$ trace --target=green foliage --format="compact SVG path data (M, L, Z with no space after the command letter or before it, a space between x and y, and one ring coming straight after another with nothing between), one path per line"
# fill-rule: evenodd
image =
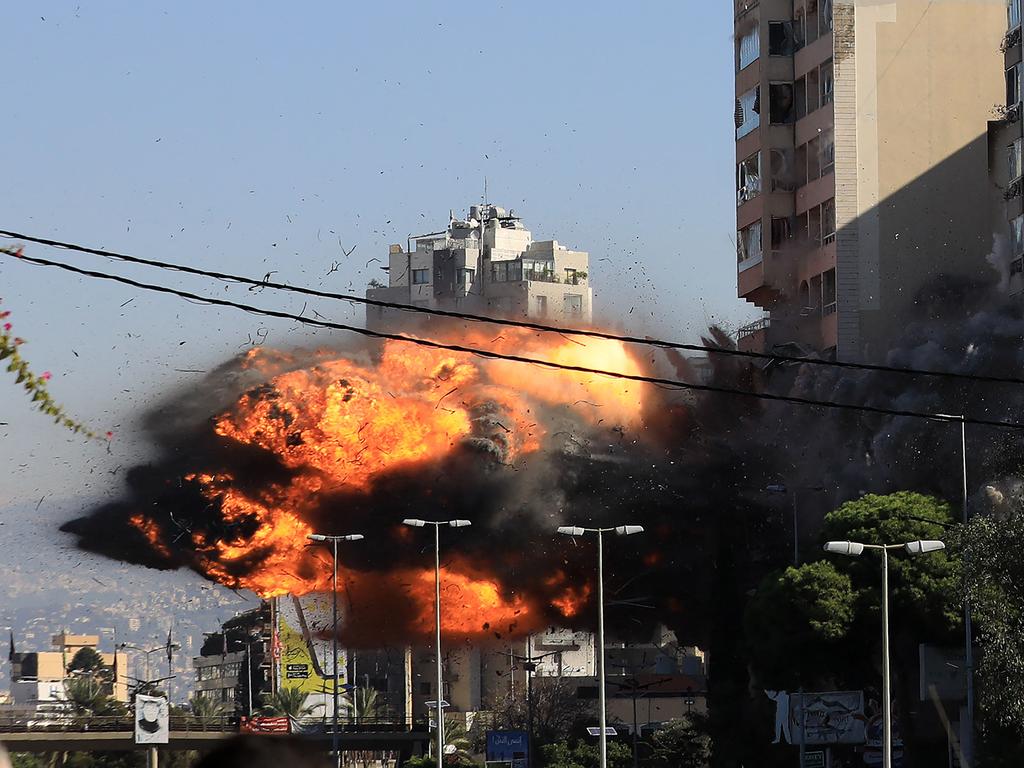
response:
M320 705L306 706L308 694L303 692L297 687L283 687L271 696L267 696L262 711L265 715L276 716L286 716L296 719L314 714Z
M104 663L100 654L94 649L90 647L82 647L75 654L68 665L67 669L69 673L77 671L88 672L92 673L106 671L109 669Z
M350 718L357 722L367 722L371 723L383 717L385 713L385 704L381 699L377 690L369 687L358 687L345 694L342 705Z
M751 651L761 684L769 687L784 688L808 684L831 664L838 645L846 636L855 617L856 595L849 575L839 572L830 561L820 561L795 568L789 567L783 573L767 578L749 604L745 617L746 633L751 640Z
M803 686L850 684L861 688L872 673L880 622L881 568L878 551L867 551L860 557L821 556L817 561L783 571L766 579L746 607L745 632L758 685L791 690ZM898 668L916 668L918 642L954 643L961 624L958 595L960 582L959 562L942 552L912 558L900 550L890 553L889 576L894 656ZM850 540L870 544L891 544L923 539L946 539L953 521L948 503L910 491L885 495L870 494L842 506L825 516L823 535L824 540Z
M911 492L899 492L886 495L869 494L857 500L846 503L826 516L823 534L826 540L851 540L868 544L901 543L921 539L943 539L954 522L948 503L935 498ZM962 628L959 601L951 596L958 594L960 583L959 562L943 552L911 558L901 551L890 556L890 605L893 615L897 615L920 636L941 639ZM850 574L870 610L880 612L880 569L877 556L867 553L859 558L835 558L836 567Z
M47 768L48 764L43 755L34 753L14 752L9 755L11 762L12 768Z
M65 696L75 716L107 716L121 714L124 710L123 706L106 693L102 680L93 675L84 675L64 680Z
M958 541L964 557L964 584L976 627L976 636L983 649L977 660L978 701L985 717L995 731L1006 730L1020 738L1024 738L1024 613L1024 560L1021 556L1020 542L1024 540L1024 510L1018 500L1009 513L999 518L978 515L961 529Z
M702 768L707 765L711 755L711 741L704 718L694 715L684 719L671 721L654 733L651 740L652 750L648 764L656 768Z
M541 763L546 768L599 768L600 762L599 748L597 744L578 741L573 744L563 741L542 746L540 750ZM607 746L607 759L609 768L629 768L632 764L632 751L630 747L618 741L608 741Z
M422 755L420 756L413 756L405 760L403 764L404 768L436 768L437 762L433 757L426 755Z

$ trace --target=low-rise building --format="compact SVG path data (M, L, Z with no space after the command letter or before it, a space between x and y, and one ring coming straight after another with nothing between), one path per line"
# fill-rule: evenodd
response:
M105 673L98 678L108 694L117 701L128 702L128 660L125 654L99 652L99 636L62 633L52 637L51 641L55 650L47 651L16 652L12 644L9 655L11 666L11 699L15 705L34 706L66 700L65 682L75 675L68 669L78 653L85 648L95 651L106 668Z
M398 244L391 246L386 267L387 284L373 280L367 292L368 299L408 306L464 312L509 318L531 318L560 325L588 325L592 319L592 290L589 282L589 253L570 249L556 240L535 241L515 213L493 205L473 205L464 220L451 216L447 230L411 237L405 248ZM410 326L427 319L423 316L398 309L367 305L367 327Z

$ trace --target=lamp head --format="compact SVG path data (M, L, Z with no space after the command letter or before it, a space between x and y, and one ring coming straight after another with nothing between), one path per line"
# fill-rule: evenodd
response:
M463 519L456 519L448 522L449 526L456 528L466 527L471 526L471 521Z
M557 532L564 535L575 536L581 536L585 533L584 528L577 526L558 526Z
M346 541L356 541L364 539L364 535L360 534L350 534L340 537Z
M615 532L619 535L631 535L644 532L644 527L640 525L622 525L615 528Z
M850 556L858 556L862 554L864 550L864 544L856 542L846 541L829 541L824 546L824 551L835 554Z
M934 540L917 540L905 544L905 549L909 555L914 555L923 554L943 550L945 549L945 545L942 541Z
M319 542L327 541L328 536L317 534L308 534L307 537L308 540Z
M421 519L406 518L401 522L405 525L413 527L423 527L426 525L426 521Z

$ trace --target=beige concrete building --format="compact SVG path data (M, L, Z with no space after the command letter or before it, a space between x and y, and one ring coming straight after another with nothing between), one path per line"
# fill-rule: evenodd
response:
M493 205L473 205L465 219L450 218L448 229L411 238L404 249L401 245L391 245L386 270L388 283L372 282L366 297L398 304L511 318L531 318L559 325L588 325L592 318L592 292L589 279L589 254L575 251L554 240L536 241L514 213ZM393 324L403 328L428 320L424 315L367 305L367 327L382 328Z
M86 647L97 651L104 665L110 668L110 680L106 683L107 693L117 701L128 702L128 660L125 654L98 652L99 636L93 635L76 635L64 633L52 637L53 651L27 652L11 652L11 688L13 704L28 706L64 701L66 697L64 683L70 676L68 668L78 651Z
M739 332L740 346L750 350L792 341L849 359L880 359L892 335L913 313L955 311L956 306L922 308L919 291L940 274L981 277L993 247L988 164L988 123L1005 98L999 42L1007 28L1007 0L735 0L738 295L766 311L767 317Z

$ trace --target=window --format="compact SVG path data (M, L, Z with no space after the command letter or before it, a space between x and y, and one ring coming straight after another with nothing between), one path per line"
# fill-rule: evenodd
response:
M543 295L538 295L535 297L536 301L536 316L543 318L548 316L548 297Z
M737 240L738 264L748 263L753 264L762 259L762 221L757 221L739 231Z
M807 232L809 241L813 244L820 244L822 233L821 210L821 206L816 206L808 210L807 214L808 218Z
M807 161L808 147L806 143L796 149L795 158L795 184L799 187L808 183L808 159Z
M565 284L570 285L578 285L577 271L576 269L565 268Z
M794 151L790 149L771 149L770 156L771 192L792 192L796 190L794 162Z
M833 242L836 236L836 220L835 199L830 199L821 204L821 210L822 243L827 244Z
M817 0L807 0L806 7L805 39L807 44L813 43L819 36L818 22L819 18L818 4Z
M1024 144L1024 139L1018 137L1008 148L1008 181L1012 183L1018 180L1022 174L1022 144Z
M576 294L564 294L564 311L566 315L575 316L581 316L583 313L583 308L582 295Z
M1021 25L1021 0L1009 0L1008 5L1008 28L1011 30Z
M760 153L758 152L739 163L737 169L737 206L757 196L761 190Z
M743 70L759 58L760 46L760 32L756 20L751 20L752 28L739 36L737 43L737 52L738 62L737 71Z
M774 22L769 22L769 56L788 56L793 55L795 49L794 26L794 22L790 21L778 21Z
M790 219L785 217L781 218L772 217L771 222L771 250L774 252L780 251L792 237L792 223Z
M820 138L816 137L806 144L807 169L807 181L817 180L821 175L821 155Z
M806 105L807 115L818 109L820 105L820 85L819 68L814 68L807 73L806 78L807 87L806 94Z
M735 120L736 128L736 138L739 139L747 135L759 126L760 100L759 87L755 87L738 98L736 102Z
M822 278L822 315L828 315L836 313L836 272L834 268L823 273Z
M770 87L770 124L788 124L795 121L795 106L794 87L793 83L771 83Z
M1006 70L1006 92L1007 106L1012 107L1018 104L1021 99L1021 64L1019 63Z
M820 86L821 88L820 101L821 106L832 103L834 90L834 74L832 61L830 60L821 65L820 72Z
M821 175L823 176L834 172L835 156L834 133L833 129L828 129L820 134L821 160Z
M475 270L470 268L458 268L456 271L456 275L457 285L463 289L468 291L471 287L475 276Z
M794 32L794 46L795 50L799 50L803 48L807 39L805 15L802 8L799 8L794 11L794 20L793 24Z
M1024 255L1024 215L1020 215L1010 221L1011 240L1011 255L1015 257Z
M430 280L430 269L412 269L412 284L427 284Z
M795 118L798 120L806 116L808 111L806 84L806 77L801 77L795 83Z
M492 282L513 282L522 280L522 262L518 260L504 261L492 262Z
M820 0L819 7L819 30L822 35L832 31L833 27L833 0Z

